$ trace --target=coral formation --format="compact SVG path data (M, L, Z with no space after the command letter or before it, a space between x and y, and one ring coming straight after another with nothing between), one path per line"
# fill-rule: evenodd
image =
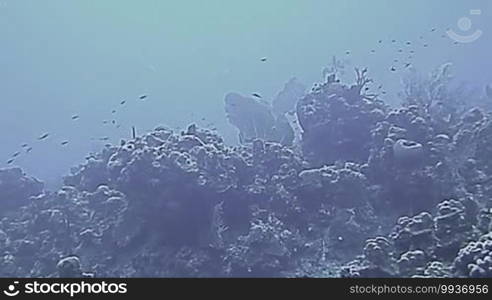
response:
M491 139L492 124L488 113L482 109L465 107L449 86L449 66L444 66L427 79L407 80L402 107L390 108L373 92L366 70L356 70L356 82L351 85L341 83L335 70L325 72L325 79L308 93L296 79L289 81L271 104L233 93L227 95L225 103L229 121L239 130L241 145L227 146L218 133L192 125L178 133L163 126L115 145L107 145L65 176L63 188L52 192L45 191L42 183L27 176L18 168L0 169L0 276L73 277L366 277L491 277L492 186ZM292 114L298 121L303 134L295 145L289 118Z

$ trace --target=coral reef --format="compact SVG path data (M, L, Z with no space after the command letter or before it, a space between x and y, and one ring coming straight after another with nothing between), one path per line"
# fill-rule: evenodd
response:
M225 105L229 120L239 131L241 145L230 146L215 132L192 125L178 133L163 126L115 145L108 145L71 171L64 179L64 186L56 191L45 191L42 183L27 176L18 168L0 169L0 276L21 277L365 277L491 277L492 167L490 156L492 146L490 113L478 108L465 107L450 85L449 66L444 66L427 79L409 79L406 84L401 107L389 108L373 90L366 70L356 69L356 82L351 85L340 83L338 66L325 71L323 84L316 84L308 94L296 79L290 80L272 103L231 93L226 96ZM296 145L289 117L297 118L302 133Z
M334 75L328 77L324 83L317 85L303 98L297 104L297 115L303 131L302 146L304 156L315 166L332 163L338 160L346 161L365 162L369 156L371 144L371 131L379 121L384 120L386 107L382 101L377 99L376 95L366 94L366 86L372 82L367 76L367 70L356 70L357 80L355 84L348 86L339 82Z
M3 206L0 212L0 216L12 209L17 209L29 203L31 197L35 197L43 192L44 187L43 183L34 178L26 176L20 168L12 168L10 169L0 169L0 204Z

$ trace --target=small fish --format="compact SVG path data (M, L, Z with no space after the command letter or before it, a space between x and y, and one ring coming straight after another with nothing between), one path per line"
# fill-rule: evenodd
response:
M407 63L403 66L406 68L410 67L411 65L411 63Z
M408 42L407 40L406 45L411 45L412 44L409 40Z
M39 137L38 136L38 140L43 140L47 138L48 136L49 138L49 133L46 133L44 134Z
M109 137L102 137L98 139L101 141L108 141L109 139Z
M436 28L432 28L431 31L431 32L435 32L437 29Z
M18 151L16 152L11 156L14 158L20 155L20 151Z
M396 43L396 40L394 39L390 42L395 43Z
M116 120L112 120L111 122L114 126L116 124Z
M144 94L144 95L139 96L139 99L142 100L146 99L148 96Z
M381 40L379 40L378 43L380 44L384 41Z
M424 44L423 47L427 48L429 45L428 44Z
M389 69L393 72L397 71L396 70L396 68L395 67L391 67L391 69Z
M368 91L370 88L369 87L365 87L365 91Z
M401 53L403 52L403 49L399 49L398 52Z
M383 88L383 85L379 85L378 88L379 90Z
M112 114L115 114L117 111L116 110L112 110Z
M344 53L346 53L346 55L350 55L351 52L348 50Z
M262 96L257 93L254 93L251 95L257 98L262 98Z
M62 141L61 144L63 146L67 145L69 142L70 141Z
M267 61L267 57L264 57L259 60L262 62L266 62Z
M8 165L12 164L15 160L16 159L9 159L7 162Z
M416 52L413 50L411 50L410 53L413 54Z
M73 120L75 120L79 119L79 115L74 115L70 118Z
M126 100L124 100L120 102L120 105L124 105L126 102Z
M384 95L388 93L386 91L382 91L383 96Z
M23 148L25 148L29 146L27 145L29 144L25 143L20 146Z
M103 124L108 124L110 122L107 120L103 120Z
M31 147L27 147L29 148L26 148L25 152L28 153L30 153L31 152L33 148Z
M202 116L201 121L205 121L206 119L207 118L203 117Z
M375 53L377 51L373 49L372 51L371 49L371 53Z

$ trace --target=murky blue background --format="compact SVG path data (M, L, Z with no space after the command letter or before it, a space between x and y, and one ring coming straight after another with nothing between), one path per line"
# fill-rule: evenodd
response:
M321 69L329 64L333 55L350 62L350 66L368 66L372 77L378 82L384 83L389 92L385 100L396 104L400 75L388 71L401 46L392 45L389 40L412 41L416 52L414 63L417 70L425 72L445 62L454 62L457 77L478 86L492 82L492 41L492 6L490 1L449 0L375 1L340 0L198 1L169 1L153 0L131 1L103 0L1 0L0 5L0 124L2 131L0 145L0 168L25 142L33 145L33 152L19 156L14 163L53 186L72 166L82 162L88 152L99 150L106 142L96 140L107 135L112 143L129 136L132 125L140 132L149 130L160 124L182 128L194 121L201 126L216 126L228 143L236 143L236 131L226 120L223 110L223 97L227 92L258 93L271 100L290 77L296 76L308 86L321 79ZM440 38L448 27L464 35L481 28L483 36L473 43L456 45L448 38ZM468 15L474 23L468 32L460 32L456 20ZM469 9L482 9L482 16L469 16ZM37 137L46 132L52 133L46 141L37 141ZM102 123L114 119L120 127ZM137 99L142 93L150 96L143 101ZM64 139L71 142L64 148L60 144ZM74 114L80 115L80 120L70 120ZM259 62L261 57L269 57L266 63ZM428 43L430 47L423 49L422 43ZM123 100L127 101L125 106L118 105Z

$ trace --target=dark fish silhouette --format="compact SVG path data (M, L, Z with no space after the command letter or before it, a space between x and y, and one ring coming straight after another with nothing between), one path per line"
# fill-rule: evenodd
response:
M393 72L397 71L396 70L396 68L395 67L391 67L391 69L389 69Z
M67 145L69 142L70 141L62 141L61 144L63 146Z
M7 165L8 163L9 165L13 163L15 160L16 159L10 159L7 161Z
M396 40L394 39L393 38L392 43L396 43Z
M377 51L373 49L372 51L371 49L371 53L375 53Z
M431 31L431 32L435 32L437 29L436 28L432 28Z
M117 111L116 110L112 110L112 114L115 114Z
M79 119L79 115L74 115L70 118L73 120L75 120Z
M126 102L126 100L124 100L120 102L120 105L124 105Z
M422 45L426 48L430 45L427 44Z
M487 97L490 99L492 99L492 86L488 85L486 85L485 89Z
M25 152L27 153L31 152L33 148L31 147L27 147L29 148L26 148Z
M411 65L411 63L407 63L403 66L406 68L410 67Z
M102 137L98 139L101 141L108 141L109 139L109 137Z
M267 61L267 57L264 57L260 59L262 62L266 62Z
M345 55L350 55L351 52L347 50L345 53L347 54Z
M114 126L116 124L116 120L112 120L111 122Z
M381 40L379 40L378 43L380 44L384 41Z
M412 43L409 41L406 42L407 45L411 45Z
M25 148L29 146L27 145L29 144L25 143L20 146L23 148Z
M20 155L20 151L18 151L16 152L11 156L14 158Z
M43 140L47 138L48 136L49 138L49 133L46 133L44 134L39 137L38 136L38 140Z
M142 100L146 99L148 96L149 95L144 95L146 94L139 96L139 99Z
M262 98L262 96L257 93L254 93L251 95L257 98Z

